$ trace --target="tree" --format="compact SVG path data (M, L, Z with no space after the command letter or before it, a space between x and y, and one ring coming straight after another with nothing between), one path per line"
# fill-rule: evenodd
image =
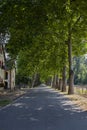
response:
M86 84L87 82L86 83L87 77L86 79L87 73L87 69L86 56L81 56L77 57L74 57L74 68L75 76L75 80L74 78L75 84L79 85L77 84Z
M55 74L61 76L61 70L62 72L64 66L66 66L67 62L67 58L68 60L69 72L69 87L68 94L70 94L74 93L73 90L73 78L74 72L73 74L72 54L73 54L77 53L79 49L77 45L82 46L82 41L83 43L86 38L86 26L87 18L86 13L87 13L85 0L79 1L81 2L69 0L60 0L54 1L56 0L51 0L50 2L45 0L41 1L40 0L32 1L25 0L19 1L12 1L10 2L6 0L2 0L1 3L0 9L1 13L0 15L1 19L0 18L0 23L2 23L2 28L7 30L10 34L10 38L9 43L7 46L7 48L11 55L16 57L20 55L21 51L26 53L24 49L28 48L30 56L28 54L29 58L29 62L27 62L27 68L33 71L43 72L43 66L44 64L46 72L44 74L45 76L50 74L51 75ZM63 57L65 56L65 58L64 63L63 61ZM31 57L34 54L33 60ZM76 39L76 35L77 33L77 37ZM78 42L78 38L80 39ZM68 55L68 57L64 55ZM33 68L32 66L33 63Z

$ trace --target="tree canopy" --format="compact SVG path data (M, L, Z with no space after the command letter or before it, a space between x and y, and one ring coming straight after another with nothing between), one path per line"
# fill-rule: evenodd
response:
M0 34L3 33L5 34L8 33L10 38L9 37L9 42L6 47L11 56L17 59L18 67L18 71L24 75L33 75L33 73L37 72L41 74L41 76L45 78L55 73L59 75L62 75L62 71L64 66L66 66L68 71L69 71L69 94L73 93L72 78L71 71L72 73L73 69L72 57L75 56L84 54L87 50L87 44L86 46L87 40L87 5L85 0L79 0L81 1L75 0L43 0L44 1L38 0L11 0L13 1L7 0L2 0L4 1L0 1Z

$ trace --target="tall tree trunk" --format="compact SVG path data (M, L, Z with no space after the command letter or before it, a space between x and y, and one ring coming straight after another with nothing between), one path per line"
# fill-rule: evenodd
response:
M35 86L36 74L34 74L32 78L32 87L34 87Z
M52 88L56 88L56 74L54 74L52 82Z
M34 87L40 85L40 74L36 73L35 72L32 83L32 87Z
M51 87L54 88L54 82L55 74L52 78Z
M74 74L72 64L72 47L71 36L71 32L69 31L68 44L68 53L69 67L69 85L68 94L73 94L74 92L73 84L74 82Z
M59 83L58 90L61 90L62 88L62 79L59 79Z
M53 77L52 75L51 82L51 88L53 85Z
M58 89L59 83L59 79L57 74L56 77L56 87L54 88Z
M62 81L62 92L65 92L66 90L66 66L63 67L63 68Z
M52 76L50 79L50 82L49 86L53 86L51 85L52 83Z

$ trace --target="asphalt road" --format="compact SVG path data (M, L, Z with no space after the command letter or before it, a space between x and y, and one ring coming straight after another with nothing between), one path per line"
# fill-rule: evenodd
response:
M0 110L0 130L87 130L87 113L86 111L82 111L76 106L72 105L72 102L70 101L62 95L58 94L58 92L46 87L40 86L40 87L33 89L32 89L26 94L22 97L20 98L10 105Z

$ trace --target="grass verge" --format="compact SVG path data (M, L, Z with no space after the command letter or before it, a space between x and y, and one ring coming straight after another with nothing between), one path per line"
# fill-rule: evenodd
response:
M12 102L9 100L1 100L0 103L1 108L2 107L7 105Z

